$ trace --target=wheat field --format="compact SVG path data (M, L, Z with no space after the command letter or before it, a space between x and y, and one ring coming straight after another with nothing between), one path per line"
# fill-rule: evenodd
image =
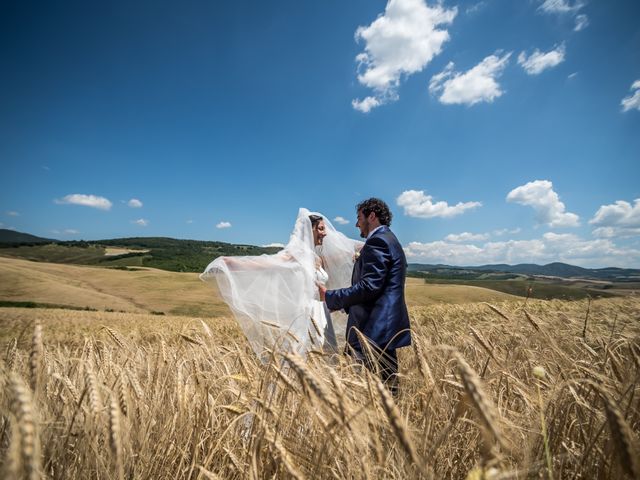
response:
M526 478L638 478L638 432L640 428L640 298L629 298L588 302L528 301L411 307L414 346L400 350L400 391L394 398L376 378L342 356L332 358L313 351L307 358L273 355L263 364L252 353L231 318L160 317L146 314L0 308L2 353L0 380L5 385L0 396L0 467L3 478L105 479L245 478L372 479L440 478L497 479Z
M174 315L217 317L229 315L230 311L222 299L210 285L200 281L197 274L173 272L150 268L139 268L134 271L128 271L81 265L73 265L38 262L0 256L0 300L11 301L27 301L49 304L60 304L77 308L143 313L151 311ZM483 288L459 285L431 285L418 278L407 278L406 299L409 306L420 306L439 303L493 302L518 298L511 295Z

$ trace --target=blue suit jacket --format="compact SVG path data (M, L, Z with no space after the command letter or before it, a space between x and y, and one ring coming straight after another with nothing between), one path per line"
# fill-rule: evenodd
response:
M411 341L409 316L404 298L404 292L407 263L403 249L396 237L387 226L382 226L366 241L354 266L351 287L326 292L326 304L331 311L343 309L348 312L347 341L355 350L363 351L352 327L357 328L380 348L393 349L409 345Z

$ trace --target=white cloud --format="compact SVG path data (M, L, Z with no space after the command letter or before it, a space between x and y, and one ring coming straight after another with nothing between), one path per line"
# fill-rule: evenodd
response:
M193 224L195 222L191 219L189 219L185 221L187 222L185 223L189 224Z
M476 13L481 10L487 6L487 1L484 1L484 0L468 7L465 11L467 15Z
M578 32L582 30L588 26L589 25L589 21L587 15L584 14L580 14L576 16L575 23L574 31Z
M505 200L532 207L536 213L536 219L540 224L544 224L553 227L575 227L579 226L579 218L576 214L565 212L565 207L564 203L560 201L558 194L554 191L552 182L545 180L537 180L515 188L507 196Z
M71 194L67 195L61 199L55 199L54 202L58 204L71 204L91 207L96 208L103 210L110 210L112 206L112 202L103 197L93 195L77 194Z
M623 112L625 112L632 109L636 109L640 111L640 80L636 80L632 85L630 89L632 92L630 95L622 99L621 104Z
M578 11L583 7L584 7L584 3L580 1L576 1L572 3L568 0L545 0L539 8L546 13L574 13Z
M445 237L445 240L456 243L485 241L491 236L488 234L475 234L468 232L464 232L460 234L450 234Z
M505 228L506 229L501 229L493 231L493 234L497 236L501 236L507 234L517 234L521 232L521 228L517 228L513 229L510 230Z
M437 217L446 218L454 217L463 213L467 210L482 206L481 202L460 202L453 206L449 206L447 202L441 201L433 203L433 197L429 195L425 195L423 191L409 190L403 192L396 200L398 205L404 208L405 215L420 218L433 218Z
M133 198L128 201L127 205L132 208L141 208L143 205L143 203L139 200L135 198Z
M57 235L75 235L81 233L77 230L73 229L64 229L62 230L55 229L51 230L51 233Z
M640 227L633 228L633 227L599 227L594 229L592 233L594 237L599 238L613 238L636 237L640 237Z
M149 222L148 220L141 218L140 219L134 220L131 222L139 226L144 227L148 226Z
M634 204L621 200L617 201L613 204L601 206L588 223L597 227L593 232L596 237L607 238L635 236L640 236L640 199L635 199Z
M7 210L6 215L14 217L20 216L19 212L15 211L8 211Z
M230 222L224 221L220 221L216 226L216 228L220 229L231 228L232 224Z
M457 8L445 9L440 2L432 7L427 5L424 0L389 0L383 13L368 26L361 26L356 30L355 39L364 41L364 51L355 57L358 64L358 82L374 91L374 96L369 96L362 100L353 100L352 104L354 108L365 113L378 106L398 98L397 89L403 77L422 71L433 58L441 52L444 43L449 40L448 30L438 28L452 23L457 14Z
M629 248L620 248L608 239L585 240L573 234L559 234L548 232L540 238L525 240L510 240L498 242L488 242L481 246L440 241L426 243L412 242L404 248L410 261L423 263L465 266L504 263L510 264L527 263L545 264L558 261L584 266L600 267L607 266L626 266L640 263L640 250Z
M275 242L276 243L272 243L264 245L263 246L264 248L275 247L280 248L284 248L285 246L284 244Z
M537 49L530 55L527 57L524 51L519 54L517 61L529 75L537 75L545 70L556 66L563 62L565 58L565 46L564 43L557 46L549 52L542 52Z
M574 31L578 32L586 28L589 24L589 20L587 15L578 13L585 5L585 3L579 0L572 2L568 0L546 0L540 5L539 9L545 13L552 14L566 15L575 16L575 22Z
M334 222L335 222L341 225L345 225L349 223L349 221L345 219L345 218L341 216L338 216L334 218Z
M480 102L492 102L504 93L497 81L509 61L511 52L500 57L498 51L496 54L488 56L477 65L464 73L454 72L454 63L450 62L441 73L435 75L430 79L429 90L431 94L436 95L440 94L439 101L444 104L460 104L473 105Z
M570 74L569 74L567 78L569 79L567 80L572 80L574 78L578 75L578 72L574 72Z
M357 99L352 100L352 107L355 109L364 113L367 113L374 108L381 105L382 103L377 97L368 96L362 100L355 100Z

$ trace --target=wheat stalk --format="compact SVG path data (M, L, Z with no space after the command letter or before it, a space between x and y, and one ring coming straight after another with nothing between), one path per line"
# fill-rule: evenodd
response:
M638 453L635 451L631 429L618 408L606 392L601 387L597 387L603 400L607 420L617 452L620 464L625 472L632 478L636 479L640 478L640 469L638 463Z
M126 342L120 333L113 329L107 326L103 326L102 328L106 330L109 335L118 346L123 349L127 349L126 344Z
M54 374L53 376L64 384L66 388L70 393L73 400L76 405L79 401L79 394L75 386L71 380L65 375Z
M129 380L129 382L133 389L135 394L138 399L142 399L144 395L143 390L140 384L136 375L131 369L127 369L127 376Z
M365 364L368 368L373 370L376 374L380 375L380 368L377 355L375 355L370 342L368 338L357 329L354 329L357 337L361 346L362 346L364 355L366 360Z
M499 315L506 320L510 322L511 322L511 319L505 314L503 312L493 305L486 302L483 302L483 304L487 306L493 311Z
M322 337L322 334L313 316L310 316L311 323L314 328L314 329L319 337Z
M124 379L124 374L122 371L117 382L118 391L117 391L119 407L121 412L126 416L128 415L127 397L126 390L126 385Z
M285 354L284 357L298 375L303 384L308 386L320 400L327 404L335 412L338 408L336 402L333 398L328 389L312 375L305 365L303 360L299 355L293 354Z
M116 398L112 395L110 400L109 419L110 446L111 448L119 480L123 480L124 476L123 449L121 435L121 423L120 410Z
M524 311L525 316L529 323L533 326L535 330L539 331L540 329L539 325L538 324L529 313L525 310Z
M41 477L40 456L40 444L36 426L36 421L34 407L31 392L24 384L21 378L15 373L11 373L9 381L9 388L11 396L10 410L16 419L17 427L20 461L19 463L15 461L12 463L21 465L24 470L25 477L31 480L39 479Z
M396 436L404 450L414 464L426 475L426 470L421 460L417 454L407 428L395 403L388 390L379 379L375 379L375 385L382 401L382 405L389 421Z
M180 337L187 342L193 344L200 346L204 346L204 343L200 340L198 339L182 333L179 333Z
M85 365L85 383L88 393L88 397L90 409L94 417L98 416L101 409L101 405L100 396L98 389L98 382L95 373L89 363Z
M483 335L471 326L469 327L471 334L474 338L489 355L494 361L500 365L500 363L495 357L493 353L494 345L490 345L488 341L482 336Z
M480 379L477 374L459 354L455 354L463 386L479 418L486 429L492 433L494 438L502 445L504 446L500 432L497 425L495 410L493 405L484 391Z
M295 465L295 464L289 452L266 422L265 422L258 416L261 421L262 427L263 425L264 436L268 442L272 445L280 458L288 473L296 480L304 480L304 476Z
M210 338L213 338L213 334L209 326L201 319L199 319L200 322L206 335Z
M42 338L42 326L38 323L35 324L32 340L32 346L29 359L30 375L30 385L33 392L35 393L39 383L40 370L44 349Z
M17 340L18 339L14 338L9 349L7 353L6 360L6 367L9 372L13 371L13 368L15 364L16 355L17 351Z

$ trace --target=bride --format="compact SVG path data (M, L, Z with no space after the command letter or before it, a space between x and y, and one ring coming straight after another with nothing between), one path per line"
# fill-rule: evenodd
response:
M335 229L329 221L320 214L300 208L296 222L288 243L281 252L271 255L231 257L219 257L209 264L199 278L210 283L215 280L222 297L229 306L253 349L261 359L269 349L303 354L312 349L333 353L338 351L338 339L335 332L339 332L339 339L343 344L346 325L346 315L341 312L330 313L319 297L317 285L321 284L330 290L351 286L351 276L356 253L363 246L362 242L350 239Z

